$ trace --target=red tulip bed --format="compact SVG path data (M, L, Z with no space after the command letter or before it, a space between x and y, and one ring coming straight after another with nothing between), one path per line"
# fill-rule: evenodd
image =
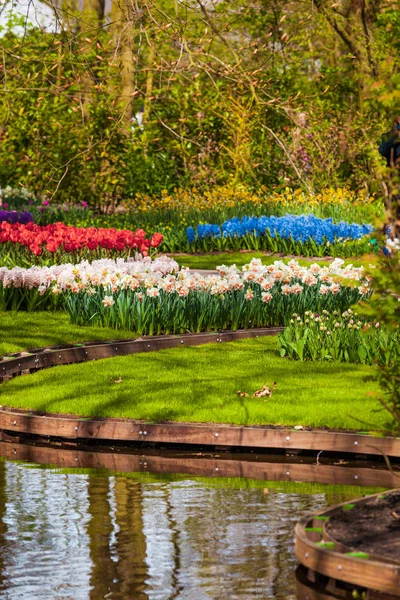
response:
M33 264L45 265L63 262L77 262L87 259L93 260L108 257L113 258L118 257L125 258L139 251L143 256L152 255L162 242L163 236L159 233L155 233L150 237L146 237L145 231L141 229L135 231L99 228L80 228L66 225L60 222L43 226L32 223L25 224L2 222L0 226L0 264L11 267L16 265Z

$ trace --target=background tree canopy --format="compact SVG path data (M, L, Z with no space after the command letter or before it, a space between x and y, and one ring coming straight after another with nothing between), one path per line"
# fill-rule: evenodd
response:
M244 185L252 190L301 187L315 193L326 186L346 185L356 190L369 188L382 164L376 146L399 109L400 89L400 12L395 1L386 0L302 0L283 3L279 0L151 0L113 0L109 7L101 0L64 0L55 4L47 3L58 26L46 31L24 19L13 18L2 31L0 75L0 187L23 185L38 194L45 194L58 202L86 200L95 208L111 206L138 193L160 194L178 187L202 190L219 185Z

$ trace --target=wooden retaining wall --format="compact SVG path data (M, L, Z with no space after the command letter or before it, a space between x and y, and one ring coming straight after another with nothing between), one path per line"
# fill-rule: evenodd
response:
M140 442L163 444L236 447L271 449L324 451L381 456L400 457L400 437L379 437L353 432L314 430L298 430L287 428L256 426L232 426L220 424L172 423L156 423L128 419L94 418L36 413L12 408L0 407L0 430L49 438L58 438L72 440L101 440L111 444L115 442L135 443Z

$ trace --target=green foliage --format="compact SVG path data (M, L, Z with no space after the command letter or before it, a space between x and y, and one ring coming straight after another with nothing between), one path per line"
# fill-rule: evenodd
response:
M13 188L8 185L0 190L0 205L4 209L11 210L15 210L28 209L32 212L32 207L37 201L34 195L25 188L21 187L17 188Z
M44 294L37 288L30 289L26 287L12 288L14 287L4 287L0 284L0 311L26 311L31 312L44 310L51 311L58 310L63 308L63 302L60 297L46 293Z
M0 102L0 187L25 185L33 194L50 196L56 203L86 201L93 207L108 212L126 198L134 198L137 193L160 196L163 190L172 191L176 187L204 190L221 185L244 185L250 188L284 189L287 185L315 192L329 185L348 185L354 189L369 188L380 162L375 145L397 106L399 89L398 12L392 2L367 11L365 24L353 6L338 19L336 8L317 3L254 1L244 6L239 0L225 0L205 9L198 5L159 0L143 6L139 18L122 11L110 27L94 26L93 19L76 10L67 23L68 13L60 13L62 33L48 34L32 27L19 37L10 26L2 37L3 56L0 77L3 93ZM143 110L143 128L129 120ZM128 63L122 52L128 51Z
M148 288L148 282L134 282L135 289L122 285L113 290L113 285L99 285L72 291L68 290L61 293L65 298L64 304L73 324L113 327L117 329L129 329L140 334L157 335L162 334L209 331L246 329L252 327L276 326L283 324L287 316L294 311L304 312L305 308L321 311L326 308L344 310L361 298L361 292L356 288L343 285L338 293L321 294L319 287L305 286L300 293L286 293L277 285L272 284L270 297L265 297L259 284L250 282L237 288L230 289L228 284L221 285L220 291L210 288L196 289L194 282L188 282L186 289L180 289L180 281L185 288L184 277L180 277L175 290ZM52 291L46 291L46 297L50 296Z
M369 303L363 306L363 311L368 317L378 319L387 329L391 338L397 342L397 352L399 352L400 342L400 252L394 252L392 256L388 256L381 259L378 269L371 272L374 293ZM397 361L383 362L380 366L377 377L384 395L379 399L391 415L392 419L391 427L396 431L400 431L400 359L398 355Z
M5 56L2 78L7 80L7 94L3 94L0 104L0 114L2 121L0 155L0 185L24 185L36 195L51 195L59 202L65 200L90 200L92 205L98 205L100 197L104 206L118 200L125 167L124 160L127 138L116 121L116 100L104 93L98 88L88 92L84 90L83 80L86 71L94 72L99 79L105 76L105 71L114 74L115 67L100 65L106 62L107 56L100 57L100 51L95 44L84 54L78 51L78 41L67 40L64 33L60 37L43 34L38 29L31 29L23 39L10 32L2 40ZM101 46L108 43L107 34L100 35L96 42Z
M253 190L244 186L216 186L209 190L201 191L195 188L186 190L180 188L168 193L165 189L159 197L152 194L136 194L134 198L125 199L122 206L117 213L104 215L92 215L90 211L65 212L62 220L74 225L85 226L93 225L128 229L147 228L153 231L161 229L166 238L165 250L172 252L179 248L182 250L186 242L185 227L206 223L214 223L221 224L232 217L257 216L283 216L287 214L312 214L317 217L332 218L335 223L341 220L358 223L372 223L378 218L384 219L384 204L364 192L356 193L347 188L326 188L320 193L312 195L299 189L295 190L288 188L280 192L271 192L264 188Z
M281 356L292 360L333 361L367 364L381 364L385 369L384 373L399 364L400 358L400 337L398 333L394 333L383 327L377 322L372 324L360 319L360 317L350 309L341 314L336 311L331 314L324 310L319 314L306 311L302 317L294 314L284 332L278 336Z
M83 201L75 203L71 202L63 202L62 204L48 203L46 202L28 207L33 217L35 224L41 225L45 225L58 222L62 222L70 224L78 223L83 221L87 222L88 226L93 226L94 212L87 208L87 204Z
M196 238L193 243L188 244L182 234L178 237L175 231L164 230L163 249L169 252L183 251L196 252L210 252L214 251L225 252L231 250L236 252L243 250L268 251L274 253L282 253L286 255L318 257L332 256L343 258L361 256L372 251L370 240L367 236L360 240L337 241L333 243L328 242L325 237L325 242L320 244L311 239L303 242L292 238L283 238L276 233L273 237L269 232L262 235L250 234L238 237L209 237L202 239Z

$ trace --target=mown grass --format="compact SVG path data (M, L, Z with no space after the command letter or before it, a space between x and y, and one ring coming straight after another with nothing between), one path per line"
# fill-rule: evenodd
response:
M270 337L197 347L165 350L149 354L140 354L75 365L54 368L9 381L0 387L0 404L28 409L57 413L104 417L127 417L152 421L174 421L228 423L240 425L272 424L277 425L296 425L364 430L383 430L388 420L375 395L366 395L378 392L377 382L367 380L375 371L370 367L338 363L314 363L292 362L278 357L276 338ZM264 384L271 386L275 380L278 387L270 399L256 398L251 395ZM237 390L249 393L249 397L238 397ZM121 379L120 383L112 382Z
M37 312L33 313L21 312L0 312L0 356L24 350L55 345L113 339L123 339L135 337L133 332L116 330L110 328L94 327L81 327L70 324L68 314L61 312Z
M225 252L221 253L199 254L168 254L177 261L180 266L184 266L193 269L208 269L213 270L218 266L224 264L228 266L235 264L240 267L248 263L253 258L258 258L262 260L263 264L269 265L278 260L282 260L286 263L293 259L298 261L302 266L310 266L313 262L317 262L321 266L327 266L331 261L312 258L286 257L282 257L276 254L272 255L264 252ZM345 260L345 264L352 264L355 266L367 266L372 263L377 263L377 255L368 255L367 257L348 259Z

